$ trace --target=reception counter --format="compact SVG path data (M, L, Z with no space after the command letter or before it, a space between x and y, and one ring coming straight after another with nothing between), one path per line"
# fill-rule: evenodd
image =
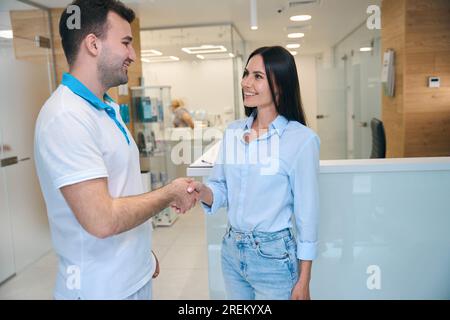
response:
M312 299L450 299L450 157L436 158L416 158L320 161L320 212L318 257L313 264L311 287ZM226 209L222 208L217 214L206 217L209 270L209 286L211 299L224 299L225 294L220 263L221 242L227 225ZM210 172L218 149L217 145L188 167L186 175L206 180Z

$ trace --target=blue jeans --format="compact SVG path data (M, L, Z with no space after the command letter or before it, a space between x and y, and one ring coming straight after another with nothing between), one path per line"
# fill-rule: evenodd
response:
M285 229L280 231L271 233L265 232L243 232L229 227L222 241L222 268L226 291L228 299L239 300L286 300L290 299L292 289L298 279L298 261L296 257L296 242L294 237L289 229Z

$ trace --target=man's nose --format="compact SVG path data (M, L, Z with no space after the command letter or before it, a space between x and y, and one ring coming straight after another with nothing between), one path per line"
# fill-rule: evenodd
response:
M136 53L133 46L132 45L129 53L129 57L128 58L134 62L136 59Z

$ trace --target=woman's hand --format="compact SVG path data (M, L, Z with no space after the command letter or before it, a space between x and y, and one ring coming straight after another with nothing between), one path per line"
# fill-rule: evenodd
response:
M310 294L309 285L311 277L312 261L308 260L299 260L299 267L300 275L299 279L293 289L291 295L291 300L310 300Z
M309 281L303 281L299 280L294 287L291 294L291 300L311 300L310 296L309 285Z

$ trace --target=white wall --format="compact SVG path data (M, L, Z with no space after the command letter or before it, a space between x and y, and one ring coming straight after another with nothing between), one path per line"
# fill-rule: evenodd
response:
M233 89L232 59L227 60L216 60L193 62L185 61L153 64L143 63L143 73L145 81L145 85L168 85L172 87L172 98L180 98L184 100L186 107L190 110L196 110L203 109L212 114L223 114L226 109L234 106ZM317 97L316 64L314 56L300 56L295 58L296 63L299 76L301 95L308 123L313 130L317 131L317 123L316 119L317 111ZM238 75L241 76L241 69Z
M167 85L171 86L171 93L172 99L181 98L185 103L186 108L190 110L205 110L211 114L219 114L223 117L226 110L229 109L233 110L234 103L233 78L233 67L231 58L222 60L195 61L195 62L188 61L157 63L143 63L143 75L146 86L161 85ZM234 117L234 114L229 115Z
M296 64L300 83L300 88L302 101L304 110L306 115L308 126L317 132L317 121L316 117L317 113L317 91L316 68L316 60L314 56L296 56L295 59Z

